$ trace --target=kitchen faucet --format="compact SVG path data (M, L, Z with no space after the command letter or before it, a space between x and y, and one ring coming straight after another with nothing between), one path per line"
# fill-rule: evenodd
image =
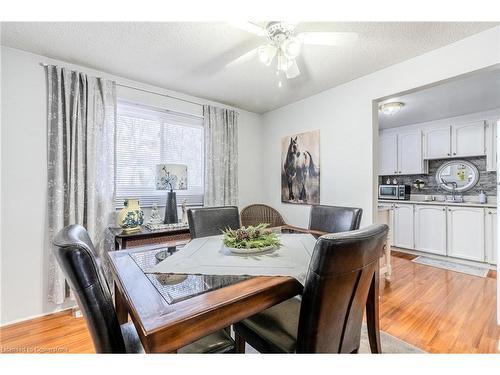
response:
M461 199L456 199L456 193L457 183L453 181L450 182L446 181L442 176L441 178L442 184L447 185L451 185L452 187L452 201L454 202L459 201L463 201L463 200L462 196Z

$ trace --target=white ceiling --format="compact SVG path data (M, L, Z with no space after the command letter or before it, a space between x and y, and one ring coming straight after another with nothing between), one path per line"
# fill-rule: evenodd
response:
M92 68L153 85L220 102L258 113L263 113L309 96L343 83L448 44L496 25L496 23L439 23L434 22L388 23L300 23L297 31L334 31L357 32L360 38L354 46L345 47L304 46L298 62L302 73L299 77L285 82L282 88L278 87L275 70L260 63L257 58L242 65L229 68L223 68L230 61L264 42L265 38L260 38L233 27L228 23L204 23L174 22L162 23L120 22L116 23L90 22L65 23L44 22L2 23L1 44Z
M406 104L400 111L392 115L379 114L379 127L383 129L419 123L500 108L500 66L479 72L467 76L454 79L438 85L401 96L395 96L382 102L400 101Z

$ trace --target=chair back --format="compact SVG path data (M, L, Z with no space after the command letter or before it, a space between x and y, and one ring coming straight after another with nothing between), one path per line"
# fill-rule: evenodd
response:
M362 209L359 208L319 205L314 205L311 207L310 216L309 229L330 233L334 233L345 232L359 229L362 215Z
M250 225L255 226L261 223L265 223L272 227L276 227L281 226L286 224L280 213L275 209L267 205L261 204L254 204L248 206L243 209L240 214L241 218L241 224L244 226L248 226Z
M359 230L335 234L324 235L318 239L310 262L301 303L297 341L297 353L350 353L355 351L359 348L364 309L366 304L371 283L378 277L379 258L382 256L388 230L387 225L377 224Z
M189 227L191 236L194 240L195 238L219 235L227 228L236 229L240 228L240 224L238 208L235 206L225 206L222 207L194 208L187 211Z
M85 318L97 353L126 353L124 340L114 307L111 293L103 273L100 260L96 251L85 228L80 225L69 225L62 229L53 240L55 256L61 268Z

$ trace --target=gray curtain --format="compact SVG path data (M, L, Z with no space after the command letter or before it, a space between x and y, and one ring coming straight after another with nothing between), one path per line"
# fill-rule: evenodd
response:
M68 295L65 279L53 255L51 243L55 234L66 225L81 224L87 229L98 252L103 256L105 234L105 230L113 218L113 207L115 158L116 90L115 83L101 78L90 77L85 74L54 66L46 67L48 88L48 218L49 279L48 283L49 301L58 304L62 303Z
M205 105L204 110L205 157L205 168L204 175L205 177L204 206L213 206L238 205L238 114L236 111Z

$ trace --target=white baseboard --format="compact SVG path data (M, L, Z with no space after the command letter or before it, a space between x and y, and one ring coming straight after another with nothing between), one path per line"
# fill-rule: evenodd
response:
M34 319L39 318L50 315L69 310L73 310L73 309L77 308L76 302L73 306L55 309L55 310L48 312L27 317L10 321L4 322L0 324L0 327L2 327L14 324L23 322ZM80 310L77 311L81 314Z
M405 253L418 256L425 256L425 257L453 262L460 264L468 265L472 266L488 268L489 269L494 270L498 269L496 265L487 263L468 260L434 254L429 253L416 250L401 248L392 246L391 248L393 252L394 251Z

